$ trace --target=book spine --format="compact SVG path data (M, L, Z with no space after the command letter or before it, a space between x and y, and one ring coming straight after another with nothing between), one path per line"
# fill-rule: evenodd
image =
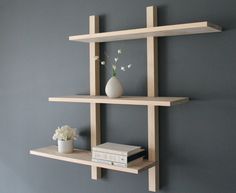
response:
M113 162L111 161L104 160L92 158L93 163L94 162L106 164L113 165Z
M111 161L104 160L92 158L92 160L93 162L105 164L112 165L120 167L128 167L139 164L143 161L143 157L142 157L140 158L139 158L135 160L128 163L113 162Z
M113 163L114 166L123 167L128 167L128 165L124 163L114 162Z
M139 158L128 163L124 163L114 162L113 163L114 166L125 167L129 167L139 164L143 161L143 157Z
M127 163L128 161L128 157L126 156L119 155L115 154L105 153L104 152L92 151L92 158L97 159L105 160L114 162Z
M143 151L139 152L138 153L127 157L128 156L125 156L114 154L107 153L95 151L92 152L92 158L106 160L115 162L124 163L128 163L141 157L143 157L147 154L146 153L143 149Z

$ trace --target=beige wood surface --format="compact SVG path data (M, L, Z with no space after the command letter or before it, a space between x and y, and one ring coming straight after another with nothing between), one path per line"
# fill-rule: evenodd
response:
M160 187L159 183L160 173L159 169L160 165L159 158L159 113L158 107L152 106L148 106L148 160L151 161L158 163L155 167L150 168L148 172L149 191L157 192L158 191Z
M148 96L150 97L154 97L158 96L158 55L157 38L153 36L151 37L152 36L148 37L147 38L147 88ZM158 109L159 108L152 105L148 105L148 160L150 161L157 162L159 166L159 126ZM159 171L157 166L153 166L155 167L150 168L148 172L148 176L149 190L155 192L159 190ZM146 18L147 28L151 28L157 26L157 8L154 6L149 6L151 7L147 7L146 14Z
M99 52L99 43L98 43L93 42L89 44L89 48L90 54L89 52L90 68L90 95L95 96L100 94L100 66L98 60L96 60L96 57L99 57L100 53ZM100 104L96 104L92 103L90 105L90 116L91 136L91 148L101 143L101 139L100 116ZM89 31L91 35L99 32L99 17L97 16L90 16L89 19ZM101 178L101 169L94 166L92 166L91 169L91 178L95 180Z
M145 160L140 164L135 165L127 168L111 165L98 163L92 161L92 155L90 151L76 149L73 153L69 154L63 154L58 152L57 150L57 146L48 146L50 147L46 147L33 150L30 151L30 154L42 157L64 161L73 163L78 164L87 165L89 166L103 168L117 171L130 173L137 174L155 165L155 162L151 162L147 160Z
M110 98L106 96L99 96L79 95L75 95L73 96L55 97L51 97L50 96L49 101L54 102L60 102L79 103L92 103L111 104L131 105L142 105L161 106L165 106L167 107L180 104L185 103L189 101L188 97L156 97L128 96L123 96L119 98Z
M220 26L211 23L207 21L202 21L204 22L199 22L180 24L162 26L134 29L116 31L99 33L95 34L88 34L71 36L70 35L69 40L73 41L84 42L106 42L113 41L126 40L137 39L146 38L149 36L161 37L165 36L169 36L188 35L206 33L219 32L222 30Z

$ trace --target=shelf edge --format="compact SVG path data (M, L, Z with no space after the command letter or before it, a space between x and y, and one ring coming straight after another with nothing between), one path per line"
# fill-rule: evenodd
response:
M122 30L106 32L97 33L93 34L89 34L75 35L69 36L69 41L82 42L103 42L116 41L136 39L142 39L148 37L149 35L157 37L177 36L178 35L187 35L205 33L221 32L222 31L222 27L218 25L212 23L208 21L203 21L201 22L185 23L181 24L177 24L161 26L146 28L141 28ZM196 31L186 33L185 31L188 30L194 30L192 29L196 29ZM183 30L180 34L172 33L176 31L180 31ZM201 29L208 29L208 31L201 31ZM161 33L158 35L154 33L156 33ZM167 32L166 36L165 32Z

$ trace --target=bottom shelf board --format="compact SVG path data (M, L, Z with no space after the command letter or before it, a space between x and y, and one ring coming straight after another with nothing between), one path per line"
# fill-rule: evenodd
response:
M145 160L141 164L126 168L124 167L120 167L112 165L105 164L93 162L92 159L92 155L90 151L75 149L73 153L67 154L63 154L58 152L57 150L57 146L48 146L50 147L46 147L33 150L30 150L30 154L43 157L59 160L73 163L86 165L91 166L114 170L124 172L136 174L140 173L140 172L152 167L156 165L156 163L151 161Z

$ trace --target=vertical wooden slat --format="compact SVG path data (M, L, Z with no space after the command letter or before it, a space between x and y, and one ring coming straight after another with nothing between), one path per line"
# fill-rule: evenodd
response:
M158 95L158 63L157 48L158 50L157 43L157 38L155 37L147 37L147 82L148 96L153 97ZM149 105L148 108L148 159L151 161L155 161L159 164L159 128L158 111L158 107L153 106ZM149 187L149 191L151 191L155 192L159 190L159 168L160 167L157 166L150 168L148 172ZM152 27L157 26L157 9L155 6L151 6L146 8L146 17L147 27Z
M147 80L148 96L154 97L152 96L158 96L158 90L157 75L158 71L157 56L157 38L155 37L147 37ZM157 8L154 6L149 6L151 7L147 7L146 13L147 27L152 27L157 26Z
M99 95L100 93L100 71L99 64L98 60L94 59L100 54L99 51L99 43L91 43L89 44L90 58L90 95ZM100 119L100 104L91 103L90 106L90 116L91 136L91 149L94 145L95 146L101 142L101 138ZM90 16L89 19L89 32L90 34L99 32L99 17L97 16ZM91 178L95 180L101 178L101 168L99 168L92 166L91 169Z

